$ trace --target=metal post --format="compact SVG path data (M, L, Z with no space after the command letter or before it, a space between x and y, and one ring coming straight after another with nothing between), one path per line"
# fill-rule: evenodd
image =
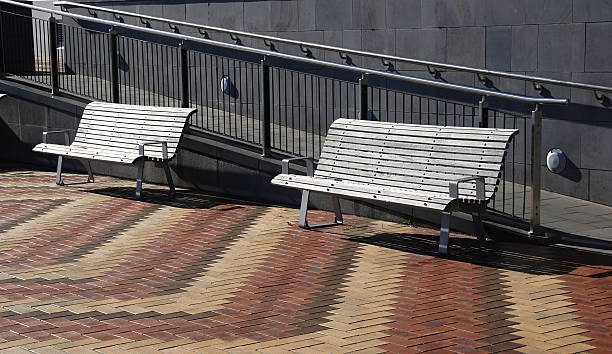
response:
M269 156L270 150L270 111L270 69L268 61L266 57L261 60L260 73L261 84L260 89L261 90L260 95L261 102L260 103L260 127L261 133L262 155L264 157Z
M189 68L187 48L186 44L183 42L181 42L179 48L180 46L181 64L181 72L182 94L182 108L190 108L189 85Z
M483 96L481 100L479 102L479 127L484 128L488 128L489 124L488 123L488 113L489 109L488 106L488 102L485 96Z
M541 190L541 163L542 113L538 104L532 112L532 138L531 161L531 215L529 236L534 236L541 235L540 224Z
M111 74L111 85L112 103L120 103L119 91L119 80L118 57L117 59L118 53L117 47L118 47L117 33L114 27L109 30L110 38L110 43L109 47L110 52Z
M359 120L368 120L368 81L366 76L362 74L362 76L359 80L359 91L360 107Z
M51 16L49 19L49 46L50 62L51 84L52 94L54 95L58 93L59 87L58 58L57 53L57 21L55 17Z

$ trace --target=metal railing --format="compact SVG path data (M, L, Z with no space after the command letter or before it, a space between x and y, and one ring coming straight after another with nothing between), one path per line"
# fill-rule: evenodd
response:
M263 44L272 50L279 50L275 44L282 43L299 47L302 52L310 56L312 55L311 49L316 49L335 52L348 63L352 63L352 59L348 55L374 58L380 61L382 65L388 68L391 62L417 65L426 67L434 78L440 78L440 70L448 70L466 72L476 74L479 81L485 83L488 76L519 80L531 82L537 91L543 91L543 84L562 86L594 91L595 96L600 102L605 99L599 92L612 93L612 87L588 84L520 74L471 67L388 55L321 44L252 33L217 27L151 16L102 7L67 1L55 1L55 5L60 7L66 11L70 8L86 8L91 16L97 17L99 12L111 13L116 20L123 21L123 16L138 18L141 24L150 27L151 21L166 24L172 31L177 32L183 27L195 29L206 38L210 38L211 32L216 32L228 35L230 39L238 44L242 44L241 37L261 40Z
M265 157L273 151L296 155L317 157L331 121L340 117L429 124L516 128L520 130L506 159L500 196L491 207L503 213L523 219L529 218L531 232L537 232L540 224L541 125L542 117L541 104L568 104L568 99L534 97L409 76L396 73L319 60L308 56L300 56L197 37L43 8L7 0L0 3L49 13L51 20L28 19L33 32L48 33L47 55L49 64L26 70L11 61L14 47L36 45L36 36L29 42L15 43L8 34L12 30L5 25L11 18L28 23L27 15L2 10L1 67L2 74L18 77L50 86L54 94L64 92L107 101L138 104L197 107L199 112L190 120L190 130L216 134L246 142L260 148ZM530 116L489 107L489 97L533 105ZM63 52L57 49L58 25L63 33L65 46ZM182 23L160 19L176 26ZM60 24L53 16L64 16ZM81 22L72 26L67 19ZM51 78L46 81L36 79L40 76Z

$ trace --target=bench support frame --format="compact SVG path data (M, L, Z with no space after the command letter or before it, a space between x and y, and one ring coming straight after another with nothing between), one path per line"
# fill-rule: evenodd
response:
M303 190L302 193L300 213L298 224L299 227L307 229L339 225L343 224L343 220L340 203L338 196L332 195L331 198L335 216L333 222L314 225L308 225L307 219L308 205L311 191ZM304 161L306 166L306 172L307 176L314 176L314 163L312 158L306 157L300 157L298 158L290 158L282 160L282 174L289 174L289 163L297 161Z
M143 182L145 159L140 159L136 162L137 172L137 178L136 191L135 193L136 199L140 199L142 195L142 186ZM169 194L170 197L174 197L176 193L168 162L164 161L160 163L162 163L168 186L170 191Z
M488 238L482 221L486 212L486 203L482 201L477 204L471 204L466 212L471 212L475 235L480 242L484 242L488 240ZM450 232L450 223L453 210L442 212L438 252L443 255L448 253L448 249ZM458 209L461 209L462 204Z
M165 141L151 141L147 142L143 142L139 144L139 153L141 157L135 162L137 169L137 179L136 192L135 194L137 199L141 199L143 178L144 172L145 158L145 146L150 145L156 145L160 144L162 148L162 155L163 161L161 161L162 166L164 170L167 181L170 191L169 196L174 198L175 194L175 189L173 181L171 176L170 169L168 163L168 143Z
M307 220L308 204L311 191L303 190L302 195L300 211L298 226L302 228L309 229L324 227L339 225L343 224L343 220L340 203L338 197L334 195L331 196L332 204L335 215L333 222L313 225L309 225Z

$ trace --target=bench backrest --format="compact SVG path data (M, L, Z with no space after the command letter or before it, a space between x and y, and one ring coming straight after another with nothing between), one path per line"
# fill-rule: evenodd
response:
M101 102L92 102L86 106L80 121L73 144L79 146L98 149L112 153L123 154L129 154L138 153L139 144L143 142L158 141L168 141L168 158L170 159L174 156L185 125L188 118L196 109L117 104ZM155 158L162 158L162 148L160 144L145 146L145 156Z
M448 196L449 190L449 181L468 176L485 176L486 199L490 199L496 191L501 172L504 155L512 136L519 131L511 129L453 127L377 122L360 120L338 119L330 127L318 164L315 176L339 179L383 187L399 187L411 190L433 192ZM458 194L460 198L475 198L475 189L473 183L462 183Z

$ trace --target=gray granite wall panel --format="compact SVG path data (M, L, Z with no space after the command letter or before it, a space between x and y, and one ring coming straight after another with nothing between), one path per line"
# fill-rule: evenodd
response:
M386 10L385 1L375 0L353 0L352 7L353 25L360 29L387 29L386 16Z
M387 24L388 28L395 29L400 29L419 28L421 25L421 0L387 0L386 8Z
M612 1L606 0L581 0L573 2L573 22L597 22L612 21Z
M538 48L538 57L539 71L564 72L580 72L584 71L585 46L585 24L553 24L551 25L541 25L540 28Z
M612 72L612 59L609 45L612 41L612 22L607 22L605 23L587 23L586 28L585 66L585 72Z
M329 30L354 29L353 20L352 0L316 0L315 5L315 28L318 30Z
M455 28L447 28L446 54L447 62L454 64L473 66L480 67L484 67L485 63L485 27L459 27Z
M488 0L484 2L484 24L493 26L504 25L520 25L525 23L526 11L526 2L531 0L516 0L512 1L504 0Z
M486 0L426 0L421 3L422 9L422 27L453 27L474 26L483 21L483 5Z
M528 24L547 24L572 23L572 0L529 0L525 2L526 10L526 15L525 22Z
M536 71L538 67L538 41L539 29L537 25L526 25L522 26L512 26L512 33L511 64L511 71ZM489 50L493 50L496 48L489 48Z
M511 71L512 45L512 28L509 26L495 26L493 27L488 27L486 31L486 67L493 70L506 71Z

